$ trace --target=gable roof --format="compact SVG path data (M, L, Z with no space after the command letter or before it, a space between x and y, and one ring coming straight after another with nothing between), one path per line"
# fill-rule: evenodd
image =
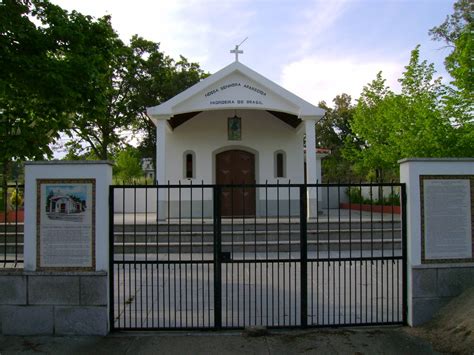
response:
M201 81L165 102L159 105L147 108L147 114L154 120L164 118L168 119L176 115L181 115L187 113L224 109L255 109L286 113L301 118L308 117L320 119L326 111L311 104L273 82L239 62L235 61L214 74Z

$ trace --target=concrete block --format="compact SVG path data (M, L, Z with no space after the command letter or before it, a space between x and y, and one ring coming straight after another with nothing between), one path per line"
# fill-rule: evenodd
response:
M0 304L5 305L26 305L26 291L27 287L26 276L2 275L0 278Z
M412 326L418 326L423 324L431 320L435 315L443 306L449 302L450 298L414 298L413 301Z
M100 307L76 307L60 306L55 308L54 321L55 319L55 334L60 335L106 335L108 332L108 314L106 306Z
M447 297L452 297L460 295L465 289L469 288L474 286L474 267L470 268L454 268L438 269L438 292L440 296Z
M3 335L53 335L53 306L2 306L0 311L2 330Z
M80 278L80 304L92 306L97 305L107 305L108 301L107 286L108 280L108 276L84 276Z
M79 305L79 276L55 276L45 275L43 276L30 276L28 282L28 300L29 304L40 305Z
M438 297L437 288L437 269L413 269L412 278L413 293L413 297Z

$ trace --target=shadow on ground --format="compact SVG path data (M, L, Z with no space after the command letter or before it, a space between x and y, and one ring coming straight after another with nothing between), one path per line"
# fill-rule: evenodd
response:
M41 353L60 354L176 354L308 354L409 354L437 354L429 342L408 333L403 327L381 328L335 329L323 329L280 331L272 331L260 336L249 336L240 332L160 333L153 332L147 333L117 333L104 337L34 337L0 336L0 355L23 353L37 354Z

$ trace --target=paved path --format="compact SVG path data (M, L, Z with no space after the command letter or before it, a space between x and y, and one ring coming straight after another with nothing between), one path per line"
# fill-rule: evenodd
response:
M120 354L178 354L182 355L191 354L195 355L230 354L362 354L366 355L375 354L405 354L410 355L437 354L426 341L409 335L404 328L360 328L356 329L316 329L304 331L274 331L265 336L257 337L248 337L235 332L167 333L132 333L115 334L104 337L24 337L0 336L0 351L1 355L14 354Z
M116 265L114 273L115 279L114 315L116 328L208 328L214 326L214 272L212 261L204 264L158 264ZM308 324L319 325L402 322L402 282L400 260L396 263L376 261L347 261L343 262L308 263ZM300 262L252 263L222 264L222 322L223 327L268 326L301 326L301 288Z

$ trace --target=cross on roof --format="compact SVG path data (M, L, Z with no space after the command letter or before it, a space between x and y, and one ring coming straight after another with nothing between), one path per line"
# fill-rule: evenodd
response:
M230 53L234 53L235 55L235 61L239 62L238 61L238 56L239 54L243 54L243 50L239 50L239 47L246 41L248 37L246 37L240 44L235 46L235 49L231 50L230 49Z
M230 50L230 53L235 53L235 61L238 61L238 56L239 54L243 54L243 50L239 50L239 45L236 45L234 50Z

